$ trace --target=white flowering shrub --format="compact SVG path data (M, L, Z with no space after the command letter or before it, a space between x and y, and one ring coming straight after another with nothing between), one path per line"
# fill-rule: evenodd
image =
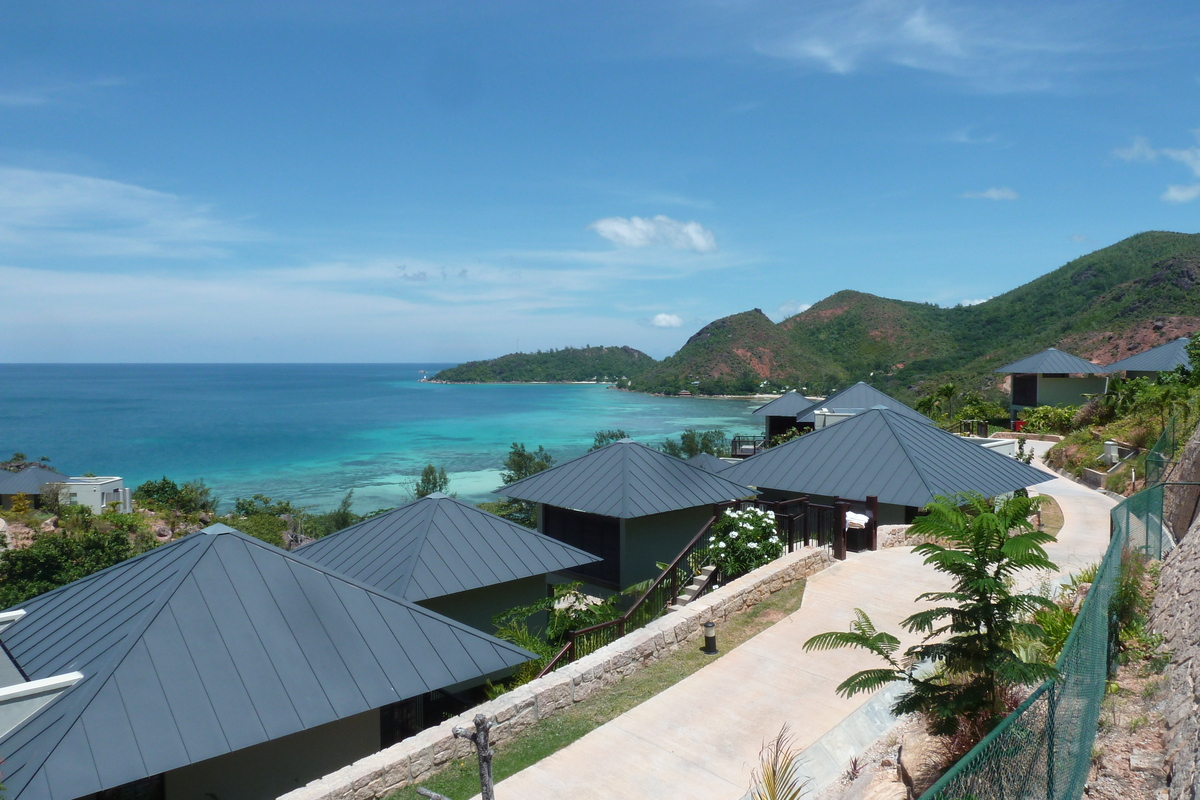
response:
M713 526L708 545L709 563L717 565L726 581L738 577L781 556L786 546L777 532L774 512L751 507L741 511L733 510L726 512Z

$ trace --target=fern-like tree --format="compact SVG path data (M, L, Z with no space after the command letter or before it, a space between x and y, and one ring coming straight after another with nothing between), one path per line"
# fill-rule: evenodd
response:
M1054 605L1050 600L1034 594L1014 593L1012 587L1019 572L1057 569L1042 547L1054 537L1036 530L1029 518L1041 500L1020 496L994 501L975 493L935 499L912 527L913 532L934 535L939 540L915 547L935 569L954 578L951 591L922 593L916 600L938 603L935 607L912 615L900 623L907 631L922 635L922 641L899 654L899 639L877 629L859 608L849 630L819 634L806 641L806 651L856 646L873 652L886 662L886 667L860 671L838 685L837 693L848 697L901 679L910 685L893 706L894 714L921 713L934 734L953 734L964 722L982 733L993 728L1007 712L1006 698L1011 688L1057 677L1056 669L1046 664L1024 662L1012 649L1017 640L1043 641L1046 633L1030 620L1036 610Z

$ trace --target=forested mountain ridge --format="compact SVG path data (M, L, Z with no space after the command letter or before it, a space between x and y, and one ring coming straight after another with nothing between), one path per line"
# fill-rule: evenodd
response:
M895 300L851 290L840 291L776 325L757 309L717 319L693 335L679 351L659 362L631 348L590 348L508 356L488 362L473 362L438 374L438 380L584 380L626 377L631 390L672 394L743 394L797 387L821 395L862 379L905 400L923 392L924 384L955 381L963 388L995 390L1002 380L994 369L1053 345L1103 365L1200 329L1200 234L1146 232L1090 253L1019 287L977 305L944 308L932 304ZM563 361L589 363L581 354L598 350L637 354L619 365L554 371L547 365ZM549 373L588 377L541 377Z
M1200 235L1149 231L1079 258L1020 287L976 305L945 308L930 304L896 300L850 290L840 291L766 331L762 312L745 312L713 322L702 331L752 331L748 336L709 337L701 353L694 336L681 350L632 383L635 390L671 393L687 388L694 394L747 391L767 383L775 388L804 387L811 393L827 393L862 379L905 399L921 392L921 384L951 380L972 388L995 389L1001 381L994 369L1053 345L1104 364L1200 329ZM754 355L754 346L769 348L771 360ZM758 313L757 327L745 324L748 315ZM682 362L684 370L667 369Z
M657 362L645 353L628 346L587 346L583 348L568 348L532 353L513 353L495 359L469 362L438 372L432 380L457 383L616 381L621 378L630 378L641 374Z

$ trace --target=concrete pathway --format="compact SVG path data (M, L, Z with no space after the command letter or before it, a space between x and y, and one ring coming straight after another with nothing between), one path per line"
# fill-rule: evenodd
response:
M875 657L855 649L806 654L802 643L819 632L847 629L855 607L864 609L879 628L900 634L899 621L920 608L912 600L919 592L948 588L949 580L927 566L908 547L856 554L810 578L801 609L684 680L498 785L497 797L513 799L570 798L577 800L629 800L671 797L743 799L762 744L788 724L798 750L820 743L813 751L854 753L880 733L858 721L877 717L868 695L845 699L835 695L835 687L854 671L880 666ZM1066 523L1050 554L1065 572L1099 560L1107 546L1109 498L1060 478L1036 488L1059 501ZM840 765L818 777L821 784L837 775ZM915 637L903 637L902 648L915 642Z
M1029 442L1037 456L1033 465L1055 476L1053 480L1031 487L1031 494L1040 494L1052 496L1063 511L1064 525L1055 542L1045 547L1049 556L1058 566L1060 575L1064 576L1099 561L1108 547L1110 528L1109 512L1117 501L1105 495L1053 473L1040 461L1053 442Z

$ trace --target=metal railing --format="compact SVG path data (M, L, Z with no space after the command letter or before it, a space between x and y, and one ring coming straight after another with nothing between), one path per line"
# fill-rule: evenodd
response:
M541 677L565 663L569 663L588 654L661 616L706 565L708 550L706 539L718 517L714 515L705 523L697 534L639 597L622 616L616 619L568 632L566 643L537 676ZM714 583L711 579L696 596L704 595Z
M1175 463L1175 459L1182 442L1180 427L1182 427L1180 419L1176 416L1171 418L1164 428L1163 432L1146 456L1146 486L1149 487L1164 481Z
M740 435L733 437L731 444L731 457L736 458L745 458L754 455L763 450L767 449L769 443L764 436L750 436Z
M725 509L753 507L774 512L776 526L786 543L786 553L811 545L830 548L835 558L844 560L848 550L877 549L878 502L874 497L859 501L836 500L833 504L813 503L806 497L780 501L731 501L716 505L716 513L621 617L584 628L567 632L565 643L536 676L541 677L563 665L579 659L662 616L677 601L681 593L708 564L708 534ZM691 600L707 594L713 587L742 576L723 574L719 569L711 573ZM845 512L860 507L870 520L867 528L860 531L848 531ZM860 541L852 541L854 534L860 534Z

